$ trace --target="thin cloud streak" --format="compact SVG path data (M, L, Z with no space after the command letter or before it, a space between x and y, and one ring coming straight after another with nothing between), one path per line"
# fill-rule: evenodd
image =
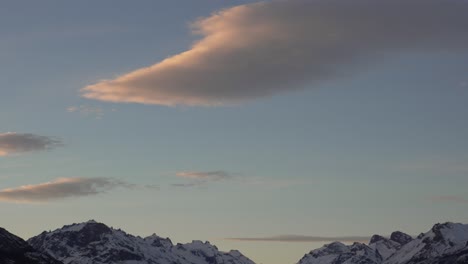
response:
M73 178L60 178L53 181L34 185L26 185L15 188L11 188L0 190L0 202L21 203L38 203L75 197L82 197L98 195L118 188L131 189L140 188L137 185L114 179L102 177L92 178L84 178L77 177ZM148 185L143 187L145 188L157 189L158 187L154 185Z
M176 173L176 176L182 178L192 179L201 180L207 180L214 181L226 179L231 177L232 176L228 173L224 171L209 171L205 172L189 171L183 171L185 172L180 172Z
M453 51L468 51L468 36L466 29L468 22L468 2L461 0L394 0L390 1L358 0L353 1L339 0L292 0L262 2L238 6L217 12L208 17L200 19L191 25L193 32L201 37L190 49L148 67L142 68L110 80L103 80L85 87L81 91L83 97L102 101L165 105L211 106L232 105L296 90L315 87L322 82L346 77L355 73L365 65L382 60L381 55L396 52Z
M193 187L200 186L206 184L210 182L215 182L225 180L232 178L232 175L225 171L218 170L220 171L208 171L204 172L196 171L189 171L177 172L174 176L181 178L186 179L190 181L189 183L176 183L170 185L173 187Z
M0 156L5 156L30 152L47 150L63 145L61 141L55 138L37 135L28 133L24 134L12 132L8 132L6 133L0 133Z
M199 186L205 182L194 182L192 183L176 183L170 185L173 187L194 187Z
M228 238L224 238L227 240L235 241L258 242L332 242L336 241L347 242L359 242L366 243L370 241L370 237L364 236L354 236L332 237L311 236L295 235L278 235L280 236L262 237L250 237Z

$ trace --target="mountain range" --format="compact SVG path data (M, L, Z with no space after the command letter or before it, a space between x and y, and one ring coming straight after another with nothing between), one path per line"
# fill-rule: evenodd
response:
M83 223L68 225L50 232L44 232L30 239L26 242L4 230L0 230L0 264L109 264L113 263L124 264L219 264L223 263L230 264L256 264L238 251L234 250L227 252L220 252L217 247L208 242L196 241L185 244L173 244L169 238L163 238L154 234L144 238L128 234L119 229L115 229L93 220Z
M179 243L175 244L168 238L163 238L154 234L144 238L128 234L121 230L110 227L92 220L87 222L63 226L56 230L42 233L25 241L0 227L0 264L155 264L256 264L237 250L226 252L219 251L217 247L208 242L196 241L184 244ZM448 222L434 225L429 231L414 238L407 234L397 231L388 236L373 235L368 244L355 242L349 246L339 242L327 244L304 255L297 264L468 264L468 225Z

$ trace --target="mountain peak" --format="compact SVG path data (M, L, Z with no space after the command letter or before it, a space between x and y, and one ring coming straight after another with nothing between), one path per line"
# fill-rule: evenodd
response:
M90 221L79 223L75 223L70 225L66 225L59 229L57 229L49 233L63 233L67 232L72 233L80 233L80 235L76 234L76 238L83 240L79 243L86 244L98 240L102 236L106 234L112 234L112 229L106 225L102 223L97 222L94 220L88 220Z
M400 245L404 245L408 243L413 240L412 236L409 235L400 231L396 231L392 233L390 237L390 240L394 241L400 244Z
M452 243L463 243L468 241L468 225L466 225L459 223L445 222L447 223L439 223L434 225L431 230L434 235L433 240L436 241L446 241Z
M149 236L144 238L144 240L151 244L152 246L159 247L169 248L173 246L173 244L170 238L163 238L154 233L153 234Z
M369 244L373 244L378 242L381 241L386 240L388 239L380 235L375 234L377 235L373 235L370 240L369 243Z
M388 258L398 250L402 245L397 241L378 235L374 235L371 239L369 245L369 247L373 249L378 254L382 257L382 261Z
M328 244L326 244L322 247L322 251L326 251L325 250L330 253L342 253L349 252L349 248L344 244L341 242L336 241Z

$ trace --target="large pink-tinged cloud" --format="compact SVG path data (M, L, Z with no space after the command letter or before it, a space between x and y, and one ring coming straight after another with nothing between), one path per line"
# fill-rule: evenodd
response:
M341 78L359 70L359 65L379 61L385 53L412 51L468 51L468 2L463 0L290 0L284 1L262 2L234 7L217 12L192 24L193 33L202 36L190 49L148 67L142 68L110 80L103 80L82 89L82 95L87 98L105 101L164 105L171 106L177 105L204 106L231 105L250 100L314 86L323 81Z
M136 185L117 180L110 178L83 178L77 177L75 178L60 178L53 181L34 185L26 185L15 188L12 188L0 190L0 202L9 202L26 203L45 202L53 200L58 200L66 198L87 196L100 194L116 188L134 188Z
M5 156L14 154L18 154L27 152L40 151L49 149L53 148L62 144L59 140L54 138L32 134L25 134L10 132L6 133L0 133L0 156Z

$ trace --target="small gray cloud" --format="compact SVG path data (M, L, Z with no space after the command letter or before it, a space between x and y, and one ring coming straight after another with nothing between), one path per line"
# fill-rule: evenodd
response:
M370 239L370 237L364 236L353 236L331 237L311 236L297 235L278 235L280 236L262 237L248 237L230 238L226 238L226 240L239 241L262 242L332 242L336 241L347 242L358 242L367 243Z
M10 132L5 133L0 133L0 156L4 156L29 152L39 151L51 149L56 147L62 145L61 141L55 138L43 136L32 134L25 134Z
M441 196L434 196L430 197L430 201L435 202L441 202L458 203L468 203L468 199L464 197L455 195L443 195Z
M156 184L146 184L148 185L143 185L142 188L146 189L150 189L159 190L160 188L160 186Z
M257 177L243 177L241 178L240 179L242 184L250 186L260 187L267 188L286 188L294 186L300 185L304 186L305 185L317 184L317 180L305 179L291 179L291 177L282 179L265 178Z
M358 0L349 1L343 0L292 0L288 1L267 1L233 7L215 13L192 24L193 33L202 36L191 48L148 67L141 68L113 79L100 81L81 89L83 97L102 101L165 105L213 106L238 104L247 101L301 89L312 88L325 81L337 79L354 74L366 64L382 61L383 55L404 52L446 51L455 52L468 52L468 2L464 0L394 0L390 1Z
M105 112L114 112L118 110L114 109L111 109L107 111L100 107L93 106L87 105L80 105L78 106L71 106L67 108L67 112L73 113L77 113L83 116L89 117L93 117L96 119L100 119L104 117Z
M189 180L191 182L185 183L176 183L170 185L176 187L193 187L203 185L207 183L212 182L220 181L229 179L233 176L227 172L219 170L220 171L208 171L204 172L196 171L185 171L176 173L176 177L177 177Z
M74 178L60 178L53 181L34 185L26 185L15 188L12 188L0 190L0 202L12 202L27 203L44 202L74 197L80 197L96 195L110 191L118 188L133 189L139 188L139 186L137 185L114 179L101 177L93 178L84 178L76 177ZM150 187L154 189L154 185ZM143 188L150 188L146 186Z

